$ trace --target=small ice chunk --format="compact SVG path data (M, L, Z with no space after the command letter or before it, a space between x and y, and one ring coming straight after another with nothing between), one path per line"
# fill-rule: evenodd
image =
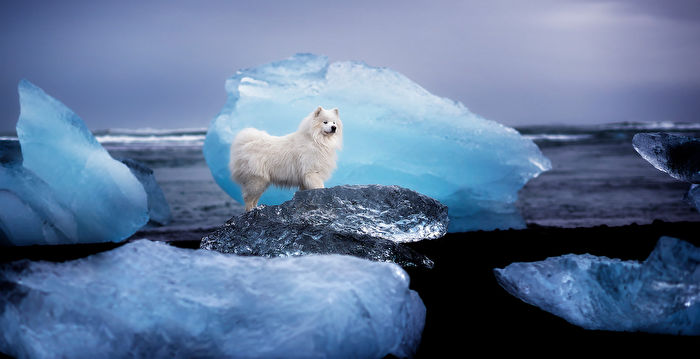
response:
M693 207L697 210L700 211L700 185L696 184L691 184L689 191L687 193L684 198L686 202L687 202Z
M302 118L319 105L329 108L338 108L344 125L343 150L339 152L337 169L325 187L347 184L380 184L406 187L434 198L449 207L450 232L500 228L524 228L525 223L514 206L518 192L526 182L552 167L550 162L532 141L520 135L516 130L473 114L461 103L433 95L400 73L387 68L372 67L362 63L349 61L329 63L327 57L310 54L297 54L291 58L239 71L226 81L227 101L220 113L213 119L208 130L203 150L206 161L217 183L232 197L243 203L239 186L231 180L229 168L231 141L242 128L253 127L278 136L294 132ZM292 198L294 190L270 188L263 195L260 203L270 205L279 204Z
M26 80L19 82L20 105L21 109L16 129L20 144L23 160L23 166L45 182L53 191L55 198L74 214L77 224L77 242L94 242L119 241L128 237L145 224L148 220L148 211L146 194L142 185L125 165L111 157L107 152L96 140L80 118L63 104Z
M671 237L662 237L654 250L643 263L593 256L588 254L578 255L571 254L530 263L513 263L503 269L494 269L499 284L511 294L526 302L565 319L569 322L588 329L619 331L637 331L689 335L700 335L700 249L686 242Z
M656 168L679 180L694 183L700 183L700 139L665 133L638 133L633 138L633 145L636 151Z
M146 191L148 204L149 220L159 225L166 225L172 221L172 217L169 205L161 188L158 184L153 173L153 170L146 165L138 161L131 159L122 159L121 162L125 164L141 183Z
M425 319L425 306L416 292L409 289L409 276L396 264L373 262L349 256L330 255L272 259L226 255L210 251L182 249L141 239L111 251L64 263L21 261L0 267L0 352L19 357L44 358L110 357L179 358L229 357L242 358L381 358L390 354L399 357L413 356L420 341Z
M439 238L446 234L448 224L447 207L435 200L414 191L396 186L368 185L348 185L319 189L298 191L291 200L276 206L263 206L233 218L218 230L201 240L201 248L242 255L277 256L291 256L313 254L348 254L379 261L392 261L403 266L433 267L432 260L399 243Z

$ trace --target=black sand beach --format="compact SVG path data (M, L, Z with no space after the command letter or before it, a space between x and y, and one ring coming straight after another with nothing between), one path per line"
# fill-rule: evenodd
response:
M573 253L587 253L626 260L644 260L653 249L660 236L676 237L700 246L700 222L668 222L656 221L651 224L614 227L567 228L531 226L523 230L505 230L452 233L440 239L409 244L414 249L429 256L436 263L432 270L407 268L411 281L411 287L419 293L427 308L426 324L417 357L422 358L452 357L485 349L491 354L519 351L523 353L550 355L562 354L556 347L564 344L577 353L608 351L641 352L651 349L679 352L697 345L698 339L693 337L584 330L511 296L498 285L492 272L493 268L501 268L513 262L542 260L547 257ZM112 249L122 244L92 244L51 246L5 247L0 253L0 263L21 259L65 261ZM179 233L178 241L168 241L173 245L186 248L198 248L199 240L206 230ZM136 234L132 239L148 237L158 240L172 237L173 233L141 233Z
M509 294L498 285L492 272L493 268L502 268L513 262L529 262L570 253L587 253L626 260L645 260L661 236L673 236L700 246L700 238L697 234L700 222L683 222L669 223L656 221L651 224L614 227L603 226L571 229L531 226L525 230L454 233L435 241L414 243L410 246L435 260L435 266L431 271L407 269L411 279L411 287L419 293L427 308L426 324L418 354L420 358L450 357L455 354L483 350L491 354L517 352L532 354L564 356L568 354L557 348L566 344L573 353L619 350L628 354L649 349L679 351L697 346L699 338L662 335L584 330L538 308L525 303Z

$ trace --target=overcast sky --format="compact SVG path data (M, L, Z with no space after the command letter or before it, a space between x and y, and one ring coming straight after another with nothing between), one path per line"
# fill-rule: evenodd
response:
M91 129L206 127L225 102L224 80L236 71L305 52L327 55L332 60L362 60L369 65L395 69L433 93L462 102L475 113L507 125L544 124L579 124L626 121L700 121L700 0L647 0L589 1L580 0L444 1L258 1L2 1L0 10L0 131L13 131L19 112L17 84L22 77L31 81L78 113Z

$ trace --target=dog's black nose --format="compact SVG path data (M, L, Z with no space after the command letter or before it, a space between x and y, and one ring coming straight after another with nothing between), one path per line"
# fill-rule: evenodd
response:
M336 132L336 126L331 126L331 131L332 133Z

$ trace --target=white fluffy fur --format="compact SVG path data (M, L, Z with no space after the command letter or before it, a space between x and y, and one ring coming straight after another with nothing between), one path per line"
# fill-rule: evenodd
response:
M270 135L266 132L252 128L242 129L232 142L229 168L233 180L241 186L247 212L255 207L264 191L272 184L282 187L306 189L323 188L325 182L331 175L336 166L336 150L342 147L342 123L339 118L338 109L326 110L319 106L316 110L302 120L297 131L280 137Z

